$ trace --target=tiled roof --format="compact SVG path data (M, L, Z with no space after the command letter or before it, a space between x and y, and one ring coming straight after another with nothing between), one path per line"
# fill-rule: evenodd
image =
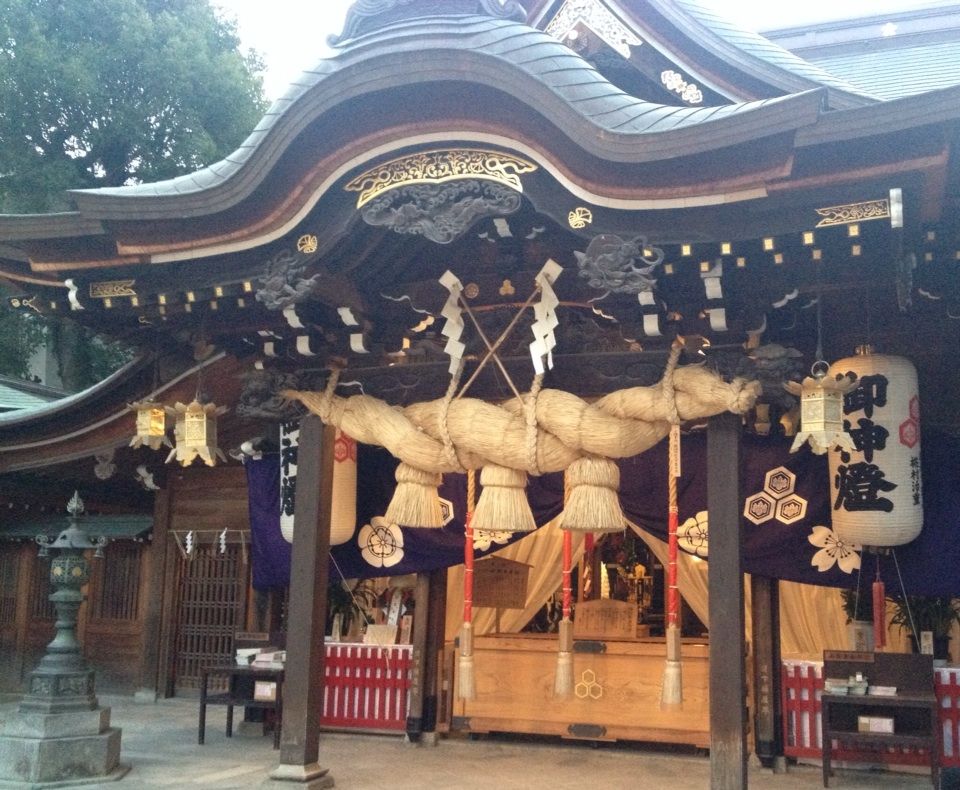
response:
M48 397L30 392L18 387L14 384L7 383L0 381L0 411L26 409L43 406L56 398Z
M817 57L816 64L852 83L859 85L882 99L893 99L960 83L960 40L910 47L882 49Z
M860 97L868 101L874 97L861 88L832 74L815 64L801 58L761 35L738 26L720 11L713 9L722 5L715 0L712 7L701 0L656 0L659 6L672 5L678 8L690 19L702 26L705 34L712 34L736 50L765 64L809 83L809 88L819 84L842 93Z

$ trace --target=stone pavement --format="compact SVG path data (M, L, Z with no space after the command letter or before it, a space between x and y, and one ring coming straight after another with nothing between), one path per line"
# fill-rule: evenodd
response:
M616 790L639 787L702 790L709 787L709 758L698 753L671 751L625 744L598 744L489 735L475 740L459 737L441 738L437 746L417 746L405 743L403 737L336 733L322 734L320 764L328 767L340 790L466 790L495 788L502 790ZM197 745L197 700L188 698L162 700L154 704L135 703L131 697L100 695L101 705L112 707L112 724L123 729L121 761L133 767L120 782L84 785L105 790L202 789L260 788L278 761L279 752L272 749L272 735L224 735L225 707L208 707L205 746ZM837 769L832 788L908 789L930 787L929 775ZM822 786L819 766L790 766L786 774L776 775L751 761L749 787L776 790L813 790ZM0 720L15 709L15 701L0 703ZM279 790L296 787L285 783L270 782Z

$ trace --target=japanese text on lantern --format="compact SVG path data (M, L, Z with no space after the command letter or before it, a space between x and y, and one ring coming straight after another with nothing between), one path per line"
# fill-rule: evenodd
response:
M287 528L292 530L295 508L295 502L299 437L299 424L296 420L280 423L280 521L281 529Z
M876 374L861 377L857 387L844 396L843 413L852 417L844 420L844 428L850 435L858 452L862 453L863 460L851 462L851 453L844 451L840 453L841 464L837 468L834 480L835 493L834 510L842 508L848 511L876 511L891 512L894 508L894 501L881 495L897 488L897 484L886 479L886 474L879 464L874 463L875 455L886 448L889 431L874 421L874 410L887 406L888 379L885 375ZM865 416L853 420L853 416L860 412Z

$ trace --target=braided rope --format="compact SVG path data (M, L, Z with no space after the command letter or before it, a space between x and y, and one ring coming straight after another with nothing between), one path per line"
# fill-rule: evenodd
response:
M660 384L666 403L668 411L668 419L672 426L681 422L676 403L676 389L674 383L674 376L679 360L682 347L679 343L675 341L671 349Z
M446 462L458 472L465 472L465 468L461 462L449 431L448 418L450 406L456 394L464 367L462 359L460 359L452 375L446 392L441 402L441 409L439 419L439 431L441 440L443 444L443 451Z
M539 430L536 413L538 396L542 388L544 375L539 373L534 377L530 390L524 403L525 420L527 428L526 437L526 445L528 460L528 470L537 475L541 474L538 458L538 438Z
M320 402L318 415L323 422L327 423L331 415L333 400L335 392L341 373L341 369L335 366L331 371L326 383L323 396Z

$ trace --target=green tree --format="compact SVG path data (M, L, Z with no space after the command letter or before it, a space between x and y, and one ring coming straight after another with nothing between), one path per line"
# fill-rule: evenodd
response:
M21 313L5 308L0 310L0 374L20 378L26 378L29 371L30 356L43 344L45 335L43 323L35 314ZM4 295L2 289L0 289L0 296Z
M262 60L253 52L242 53L234 21L220 17L208 0L0 0L0 213L29 213L71 210L69 190L113 186L160 180L191 172L225 157L241 143L260 119L266 107L262 90ZM66 336L77 331L65 323L55 335L66 354L83 344ZM67 386L81 386L98 367L95 358L82 374L70 374ZM0 324L0 347L16 340L10 326L18 326L5 318ZM77 371L76 360L61 360L62 370ZM101 349L86 349L92 359Z

